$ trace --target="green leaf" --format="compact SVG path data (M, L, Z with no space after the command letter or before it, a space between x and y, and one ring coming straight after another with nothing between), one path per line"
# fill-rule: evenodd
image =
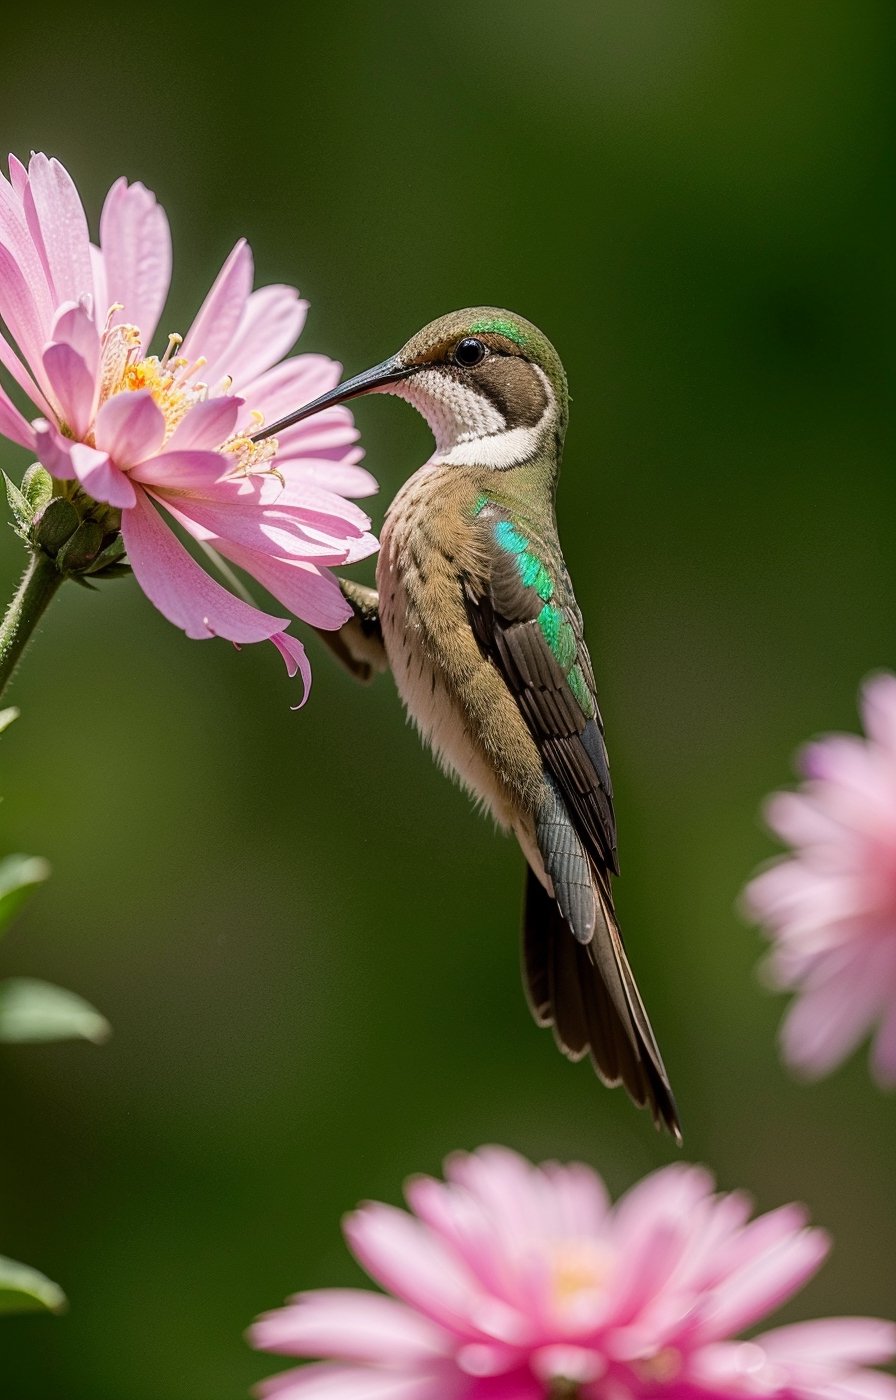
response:
M111 1027L104 1017L84 999L75 993L35 979L15 978L0 982L0 1042L15 1043L38 1043L83 1038L96 1044L102 1044L111 1034Z
M67 1300L61 1288L38 1271L8 1258L0 1256L0 1313L19 1313L46 1310L56 1313L64 1311L67 1306Z
M0 859L0 933L2 933L36 886L46 880L50 872L50 866L43 858L13 854Z
M0 733L10 726L19 716L20 712L17 707L13 706L0 710Z
M26 470L21 485L21 492L33 512L47 504L52 497L53 491L53 479L39 463L34 463Z

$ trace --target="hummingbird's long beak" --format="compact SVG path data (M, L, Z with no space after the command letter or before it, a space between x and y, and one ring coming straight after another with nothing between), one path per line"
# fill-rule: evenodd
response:
M251 437L251 441L261 441L329 407L340 404L352 398L401 380L413 373L416 367L403 364L396 355L349 379L292 413L270 425L266 425Z

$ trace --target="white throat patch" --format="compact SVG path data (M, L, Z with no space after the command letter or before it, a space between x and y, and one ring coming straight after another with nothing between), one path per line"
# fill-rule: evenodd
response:
M433 464L486 466L501 470L519 464L531 456L555 410L555 395L547 377L538 366L533 366L545 388L547 403L540 419L534 426L508 429L505 417L488 398L434 370L424 370L397 384L389 391L411 403L427 421L435 437L435 451L431 460Z

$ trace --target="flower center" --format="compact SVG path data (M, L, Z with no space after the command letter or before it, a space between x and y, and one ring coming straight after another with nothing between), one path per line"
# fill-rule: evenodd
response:
M590 1241L574 1240L557 1243L552 1251L550 1263L551 1297L562 1311L574 1308L603 1291L611 1272L612 1260L607 1250Z
M233 380L226 375L213 387L200 376L207 363L205 356L192 360L177 353L183 338L176 334L169 335L167 348L162 356L139 356L142 349L139 328L126 323L112 327L107 324L119 307L114 305L110 310L102 342L100 404L121 391L147 390L165 418L165 443L193 407L211 396L218 397L230 395ZM228 475L245 477L256 474L279 475L272 463L278 449L277 438L268 438L256 443L244 432L233 434L217 447L233 457L233 465ZM263 426L263 415L252 412L253 429Z

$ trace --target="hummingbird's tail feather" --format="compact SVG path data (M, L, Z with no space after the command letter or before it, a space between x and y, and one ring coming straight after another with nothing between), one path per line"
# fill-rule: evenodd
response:
M532 1012L538 1024L552 1027L559 1047L572 1061L590 1056L596 1072L607 1085L623 1085L637 1106L648 1106L657 1127L665 1126L680 1145L682 1139L678 1113L666 1071L622 944L612 904L596 871L594 881L598 915L592 940L586 944L577 940L556 904L531 869L527 871L523 948L525 982Z

